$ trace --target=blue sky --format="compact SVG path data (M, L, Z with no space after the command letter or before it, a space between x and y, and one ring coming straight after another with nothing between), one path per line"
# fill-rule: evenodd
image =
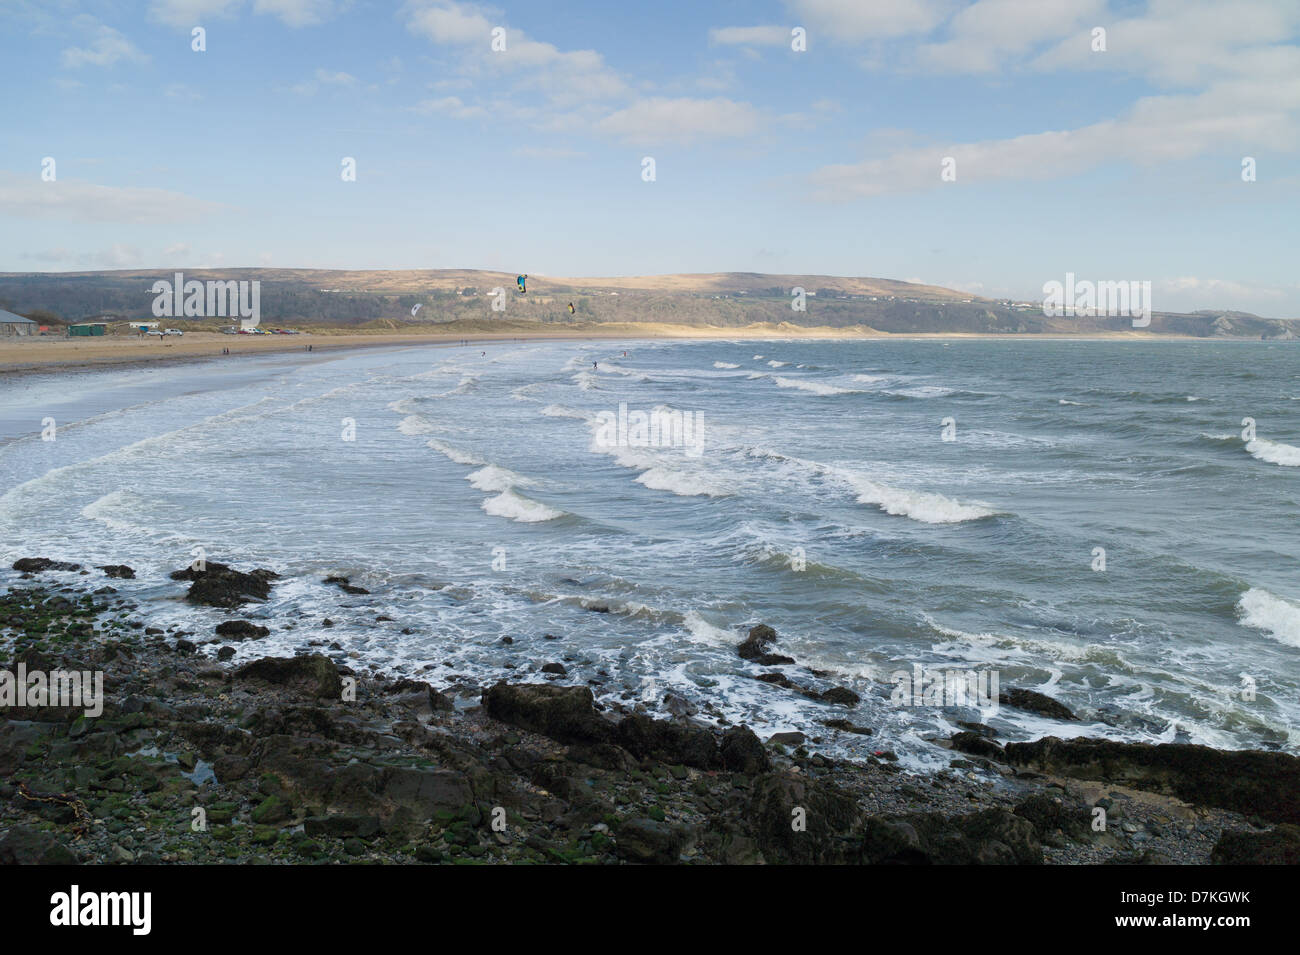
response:
M935 283L994 297L1037 299L1052 279L1151 280L1155 309L1233 308L1279 317L1300 317L1297 231L1300 178L1300 4L1270 0L777 0L619 4L589 0L507 4L348 0L0 0L0 52L8 77L0 118L0 271L195 267L486 268L565 276L740 271L864 275ZM356 181L340 178L343 157L356 159ZM1242 158L1255 159L1256 181L1242 181ZM944 157L955 159L956 181L941 180ZM205 30L206 51L192 50L194 27ZM656 180L642 180L643 158L654 158ZM806 51L791 49L793 29L805 31ZM495 27L505 29L505 51L491 49ZM41 178L45 158L54 159L54 181ZM1093 50L1097 27L1105 29L1105 51Z

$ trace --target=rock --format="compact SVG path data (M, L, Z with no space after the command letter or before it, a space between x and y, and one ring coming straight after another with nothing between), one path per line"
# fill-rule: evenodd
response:
M737 652L743 659L756 660L763 656L768 646L776 641L777 635L772 627L760 624L750 630L747 639L737 646Z
M1062 704L1046 695L1029 690L1010 688L999 693L999 703L1029 712L1034 712L1055 719L1065 721L1077 721L1078 717Z
M1211 852L1211 863L1221 865L1300 865L1300 826L1283 824L1270 831L1260 832L1224 831Z
M218 649L216 656L219 661L225 661L231 659L236 654L236 650L232 647L228 646L223 646Z
M17 824L0 838L0 865L70 865L78 863L76 857L51 834Z
M807 741L806 735L798 731L777 732L768 738L768 743L773 743L784 746L797 746Z
M77 571L81 569L81 565L53 560L41 557L35 558L22 558L15 561L12 565L13 570L26 573L39 573L47 570L64 571Z
M765 861L770 864L841 864L850 861L861 819L854 798L836 787L801 776L772 772L755 778L746 816ZM801 831L795 828L796 823L803 825Z
M573 687L544 684L525 684L509 685L501 681L483 692L482 701L489 716L500 721L565 742L612 742L615 734L613 725L599 716L594 707L594 698L590 689L584 686Z
M633 818L622 823L617 830L617 852L619 856L632 862L650 864L669 865L678 863L680 853L688 837L688 832L681 827L647 818Z
M669 692L664 695L662 702L663 709L675 718L687 718L697 715L698 709L685 698L676 693Z
M860 861L864 864L973 865L1004 864L1042 864L1042 849L1031 822L1000 809L989 809L978 813L951 815L940 813L924 813L873 817L867 820L860 847Z
M1062 798L1048 793L1034 793L1019 803L1013 810L1014 814L1029 821L1033 825L1036 835L1042 840L1059 830L1068 838L1080 841L1089 839L1092 833L1092 813L1089 807L1081 803L1067 804Z
M1165 866L1175 864L1168 856L1158 850L1148 849L1142 852L1130 851L1117 852L1103 864L1110 865L1158 865Z
M188 567L170 574L172 580L187 580L192 582L186 597L187 601L228 609L235 609L252 600L266 600L270 595L270 581L278 579L278 575L270 571L259 569L245 574L221 563L207 562L203 571Z
M377 816L358 814L337 813L321 816L308 817L304 821L304 831L308 837L330 837L341 838L350 836L362 838L371 838L380 832L380 821Z
M770 768L770 759L760 739L746 726L733 726L724 733L719 749L723 767L730 771L751 775L768 772Z
M107 565L96 568L102 570L109 578L124 579L135 579L135 574L134 569L126 565Z
M873 735L873 728L857 725L845 719L839 718L834 719L820 721L822 724L830 728L860 735Z
M640 714L633 714L624 718L617 726L616 742L639 759L652 758L669 764L680 764L701 769L716 769L721 763L717 742L712 732L706 728L688 723L660 721Z
M189 655L195 653L197 649L196 645L191 641L182 638L177 640L174 647L177 653Z
M232 620L222 622L216 626L215 631L218 636L225 637L233 640L240 641L263 638L270 634L269 628L257 625L248 620Z
M1226 809L1280 823L1300 823L1300 758L1283 753L1256 751L1222 751L1195 744L1169 743L1162 744L1128 743L1082 738L1067 741L1049 737L1028 743L1009 743L1005 749L1007 762L1049 774L1101 781L1175 796L1187 802Z
M1005 760L1005 754L1001 745L983 736L971 731L963 731L953 735L949 741L952 748L957 751L1000 761Z
M286 658L276 657L266 657L248 663L236 670L236 676L243 679L258 679L275 684L290 687L314 696L338 699L341 695L342 681L337 668L328 658L320 654L312 654Z
M834 687L822 693L819 698L826 702L850 706L856 706L861 700L860 696L856 693L844 687Z
M418 695L422 705L427 705L430 710L437 711L450 711L455 709L454 702L427 682L404 678L386 686L385 692L391 694L401 693L406 695L404 699Z
M567 670L561 663L555 662L545 663L541 668L541 672L563 676L567 675Z

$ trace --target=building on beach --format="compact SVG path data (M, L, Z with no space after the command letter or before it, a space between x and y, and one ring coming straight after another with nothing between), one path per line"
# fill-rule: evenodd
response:
M6 310L0 309L0 337L25 336L36 334L38 330L38 323Z
M108 323L97 322L84 322L68 326L68 335L76 337L103 336L107 333Z

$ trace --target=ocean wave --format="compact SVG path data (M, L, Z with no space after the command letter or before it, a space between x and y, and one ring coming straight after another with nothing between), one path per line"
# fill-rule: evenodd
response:
M538 413L544 416L551 417L566 418L578 420L586 420L590 417L587 413L573 409L563 405L555 404L551 404L540 409Z
M441 429L419 414L410 414L397 424L397 430L404 435L415 436L430 434Z
M724 497L732 494L729 489L715 481L696 475L657 466L644 471L635 480L650 489L667 491L680 496L697 496Z
M1240 622L1245 626L1264 631L1278 642L1294 647L1300 647L1300 605L1278 597L1261 588L1250 588L1240 598L1237 607L1241 615Z
M1287 467L1300 467L1300 448L1282 443L1258 437L1245 445L1245 450L1258 460Z
M456 448L436 439L430 439L427 443L428 447L442 454L454 462L465 466L484 467L490 463L473 453Z
M526 487L534 486L536 482L524 477L509 469L491 463L468 475L466 479L474 489L491 492L504 492L518 486Z
M770 360L766 363L773 368L779 368L784 367L789 363L780 361Z
M719 369L736 369L740 367L738 364L719 361L715 361L712 367Z
M549 521L564 516L565 512L531 499L508 489L501 493L482 502L481 507L488 514L509 519L521 523L539 523Z
M926 492L890 487L845 469L832 469L848 482L857 494L858 503L874 505L886 513L895 516L904 516L924 523L937 524L961 523L997 516L999 511L980 503L965 504L935 492Z
M833 385L820 381L796 379L776 376L772 379L779 387L789 389L796 389L821 396L828 396L861 393L857 390Z

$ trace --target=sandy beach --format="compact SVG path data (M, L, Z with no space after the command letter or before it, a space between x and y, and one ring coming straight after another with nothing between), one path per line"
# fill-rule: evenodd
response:
M539 323L514 323L507 327L485 322L438 326L419 332L353 332L325 330L292 335L251 336L189 331L183 338L111 336L97 338L31 337L0 339L0 374L62 367L75 368L221 357L224 348L233 356L311 350L318 351L424 344L452 344L465 340L475 343L514 341L694 339L704 340L838 339L849 340L878 339L902 340L925 339L1059 340L1068 339L1100 339L1121 341L1200 340L1192 337L1138 332L1069 335L1017 334L982 335L969 333L889 334L864 326L841 327L753 324L742 326L702 326L655 323L595 323L583 326L552 326Z

